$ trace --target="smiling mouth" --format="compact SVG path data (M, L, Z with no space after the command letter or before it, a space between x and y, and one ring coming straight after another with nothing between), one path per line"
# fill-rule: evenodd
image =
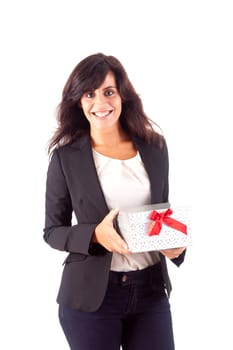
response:
M105 118L109 116L112 112L112 110L107 110L109 111L96 112L92 112L93 115L98 118Z

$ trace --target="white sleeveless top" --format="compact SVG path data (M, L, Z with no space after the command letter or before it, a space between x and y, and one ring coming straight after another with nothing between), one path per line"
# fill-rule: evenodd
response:
M139 153L132 158L125 160L110 158L99 153L93 149L93 155L95 164L103 192L109 209L117 208L122 209L131 206L139 206L151 203L150 192L150 183ZM125 255L117 253L113 253L111 267L111 271L128 271L142 269L155 264L160 260L158 252L145 252L141 253L132 253Z

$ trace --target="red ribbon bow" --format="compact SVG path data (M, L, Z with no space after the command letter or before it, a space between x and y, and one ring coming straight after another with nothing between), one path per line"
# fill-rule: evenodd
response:
M152 235L159 235L160 232L162 227L162 224L164 224L182 232L183 233L187 235L187 226L184 224L170 217L172 214L173 212L170 208L163 212L152 211L149 218L155 222L149 233L150 237Z

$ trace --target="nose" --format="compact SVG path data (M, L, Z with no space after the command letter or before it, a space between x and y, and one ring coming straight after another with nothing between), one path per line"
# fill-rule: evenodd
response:
M100 93L97 93L95 94L94 103L100 105L106 102L106 98L104 94Z

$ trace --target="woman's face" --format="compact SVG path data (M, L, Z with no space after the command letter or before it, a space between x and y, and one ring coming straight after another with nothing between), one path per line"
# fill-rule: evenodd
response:
M90 124L90 129L98 129L99 131L113 128L117 126L119 122L119 118L122 110L122 101L117 88L114 74L110 71L106 76L106 77L103 83L95 90L91 91L87 91L82 97L80 101L81 102L81 106L86 117Z

